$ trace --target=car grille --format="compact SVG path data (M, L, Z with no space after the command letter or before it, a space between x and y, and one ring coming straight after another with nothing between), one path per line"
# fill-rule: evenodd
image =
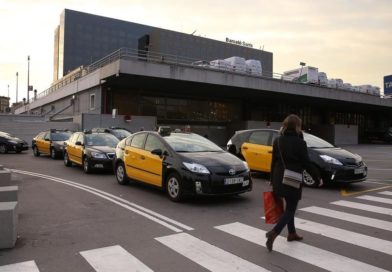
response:
M110 159L113 159L115 155L115 153L107 153L107 157Z
M360 167L364 165L363 161L358 162L352 161L346 161L345 160L344 165L352 167Z

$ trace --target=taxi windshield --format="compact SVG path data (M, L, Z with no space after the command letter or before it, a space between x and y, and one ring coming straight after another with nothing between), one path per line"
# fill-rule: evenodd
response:
M116 137L110 134L106 133L101 133L103 134L86 134L86 145L91 146L103 146L116 147L116 146L119 141Z
M224 150L206 138L196 134L190 133L192 134L182 133L172 133L168 136L164 137L168 144L177 152L220 152Z
M308 148L333 148L335 147L326 141L313 135L307 133L303 133L305 142L306 142Z
M52 133L52 140L55 141L64 141L68 140L70 136L73 133L69 132L55 132L57 133Z

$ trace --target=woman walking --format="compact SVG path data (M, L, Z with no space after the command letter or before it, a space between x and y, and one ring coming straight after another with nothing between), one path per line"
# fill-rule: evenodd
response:
M271 171L271 183L275 194L285 200L285 209L283 214L272 230L266 233L267 240L266 245L268 251L272 251L274 240L281 232L286 225L288 229L287 241L299 241L303 239L296 231L294 222L294 218L298 203L301 198L302 192L302 183L298 189L282 183L284 170L286 168L293 171L301 173L306 169L309 174L314 178L319 181L319 186L322 186L323 180L318 176L314 176L314 167L309 159L306 143L303 139L302 129L302 121L297 115L291 114L283 120L283 125L281 129L281 135L274 140L273 149Z

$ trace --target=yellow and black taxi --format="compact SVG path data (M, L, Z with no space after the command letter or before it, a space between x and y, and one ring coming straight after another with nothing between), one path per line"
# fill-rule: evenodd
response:
M34 156L39 157L41 154L50 155L51 159L62 158L64 153L64 142L69 138L72 133L71 131L65 130L52 129L48 131L41 132L33 138L32 143L32 147Z
M322 139L308 133L303 133L304 139L307 145L309 157L311 161L316 167L325 183L347 183L364 181L367 176L367 166L363 161L361 156L352 153L344 149L334 146ZM247 162L251 170L271 173L272 147L274 139L279 136L279 131L271 129L252 129L248 130L237 131L227 143L227 150ZM318 186L315 180L304 170L304 184L313 187Z
M150 131L142 131L131 135L119 143L116 149L116 157L114 163L114 169L117 182L123 185L131 180L145 183L156 186L166 191L170 199L174 201L180 201L191 195L219 195L240 194L252 190L252 182L249 169L246 163L218 146L204 137L193 133L188 133L164 131L160 132Z
M87 131L82 132L74 132L69 139L65 142L64 161L65 166L72 166L72 164L82 165L85 173L90 173L94 170L100 169L107 170L113 170L113 160L115 153L115 148L119 141L113 134L97 132Z
M28 146L27 142L12 135L6 132L4 132L0 131L0 154L5 154L11 151L13 152L20 153L25 150L28 150Z

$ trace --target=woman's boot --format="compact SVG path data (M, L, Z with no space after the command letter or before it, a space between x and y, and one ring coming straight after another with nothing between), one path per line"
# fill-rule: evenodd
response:
M269 252L271 252L273 247L273 243L278 234L277 233L275 230L272 230L266 233L267 242L266 240L266 246Z
M298 235L297 233L289 233L287 237L287 241L291 242L292 241L299 241L303 239L303 237Z

